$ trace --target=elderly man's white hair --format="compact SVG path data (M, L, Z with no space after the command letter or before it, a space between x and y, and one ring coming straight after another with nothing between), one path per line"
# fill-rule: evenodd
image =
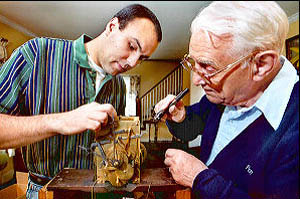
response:
M199 13L193 21L191 25L191 34L195 33L201 29L205 31L208 35L212 33L221 37L227 35L233 35L233 44L232 49L228 49L228 54L232 56L241 55L256 50L276 50L279 54L282 52L289 27L288 19L285 13L276 2L268 1L261 1L257 2L253 1L217 1L212 3L201 11Z

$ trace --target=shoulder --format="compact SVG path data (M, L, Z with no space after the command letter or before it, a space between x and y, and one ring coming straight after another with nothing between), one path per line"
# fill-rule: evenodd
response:
M287 108L284 115L283 120L283 121L287 121L291 120L297 122L299 124L299 90L299 81L296 83L295 84L290 97Z
M53 42L65 42L69 40L56 39L54 38L40 37L36 37L29 40L20 46L19 48L24 51L24 50L26 51L28 50L35 51L35 52L42 48L44 48L47 44L48 43L52 41Z
M37 48L44 47L50 44L59 43L71 43L74 41L72 40L62 39L58 38L42 37L38 37L34 38L28 41L27 44L30 45L36 46Z
M285 144L290 145L294 142L297 146L299 141L298 139L299 137L299 80L294 86L287 108L285 112L282 120L277 130L278 135L282 135L281 139L281 143L287 143Z

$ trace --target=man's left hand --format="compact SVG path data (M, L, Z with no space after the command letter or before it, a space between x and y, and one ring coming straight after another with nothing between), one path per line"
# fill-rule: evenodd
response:
M175 149L168 149L165 154L165 158L164 162L169 169L170 173L171 173L173 178L176 182L176 183L192 188L193 182L196 176L202 171L209 168L204 164L204 163L192 155L185 152L181 150Z

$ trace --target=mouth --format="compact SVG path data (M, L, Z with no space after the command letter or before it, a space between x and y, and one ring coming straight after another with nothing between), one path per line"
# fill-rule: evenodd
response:
M119 62L115 62L116 67L117 71L121 73L126 71L127 70L123 67L122 66Z
M217 93L217 91L211 88L203 88L205 93L206 93L206 95L214 97L218 96Z
M203 88L206 95L208 99L212 102L219 104L222 103L220 104L224 103L225 99L222 93L218 92L212 88Z
M123 69L122 65L117 62L117 66L119 70L123 70Z
M216 92L214 89L210 88L204 88L203 86L203 91L204 89L205 93L212 93Z

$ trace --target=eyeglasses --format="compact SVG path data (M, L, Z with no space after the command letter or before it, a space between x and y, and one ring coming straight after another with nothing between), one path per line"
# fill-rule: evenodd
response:
M215 71L211 70L206 70L206 69L202 67L203 70L200 73L200 70L195 68L196 64L196 62L191 58L189 54L185 54L184 57L180 63L182 67L186 70L190 69L194 72L196 73L203 78L206 83L211 83L210 79L214 76L218 74L223 71L225 71L236 66L240 63L246 59L250 57L255 53L253 52L249 54L240 58L234 62L220 69ZM205 72L202 72L203 71Z

